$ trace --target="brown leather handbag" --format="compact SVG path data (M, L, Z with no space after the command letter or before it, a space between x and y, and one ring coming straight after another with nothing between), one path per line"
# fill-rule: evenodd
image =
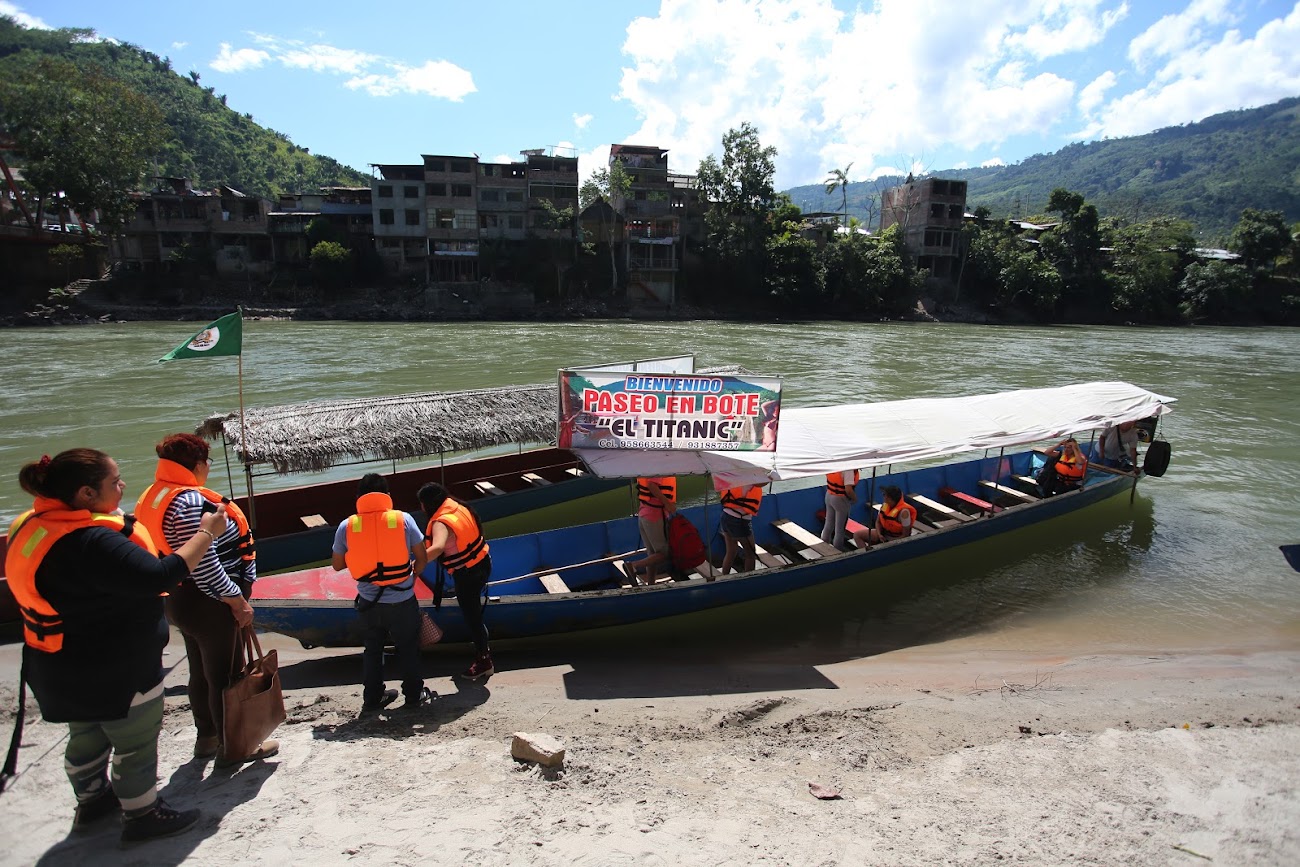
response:
M235 651L236 677L223 692L223 749L228 756L249 756L256 752L262 743L286 718L286 714L278 669L278 657L276 649L264 654L253 628L250 624L241 629L237 637Z

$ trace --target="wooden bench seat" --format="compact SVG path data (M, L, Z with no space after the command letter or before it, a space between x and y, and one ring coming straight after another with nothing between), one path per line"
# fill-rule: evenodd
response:
M314 528L327 526L327 521L319 514L300 516L301 522L308 528Z
M761 564L769 568L779 568L790 564L790 560L783 555L767 551L761 545L755 544L756 560L756 565Z
M1033 490L1028 491L1028 493L1035 494L1040 490L1037 481L1034 477L1021 475L1012 475L1011 480Z
M525 482L537 487L542 487L549 486L551 482L534 472L530 472L520 475Z
M973 517L921 495L909 494L906 498L915 505L936 513L946 519L958 522L967 522L975 520Z
M1041 497L1029 494L1014 488L1008 487L995 482L984 480L980 480L979 485L990 490L1015 500L1021 503L1028 503L1037 502Z
M487 495L502 495L506 492L488 480L474 482L474 487L478 490L480 494Z
M818 536L788 519L781 519L772 522L772 526L799 545L804 547L797 552L806 559L820 559L821 557L834 556L841 553L832 545L825 542Z
M553 573L544 575L538 577L548 593L569 593L571 590L563 579L558 574Z
M957 490L952 488L944 487L939 492L940 496L960 505L975 509L984 514L993 514L1002 511L1002 507Z
M914 532L923 533L933 531L935 528L923 522L918 514L917 518L913 524L913 528ZM878 515L883 508L883 504L872 504Z

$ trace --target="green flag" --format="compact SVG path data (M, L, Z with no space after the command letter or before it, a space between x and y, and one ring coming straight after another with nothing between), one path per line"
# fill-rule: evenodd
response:
M186 340L160 359L158 363L180 359L225 356L240 356L242 349L242 312L237 311L213 322Z

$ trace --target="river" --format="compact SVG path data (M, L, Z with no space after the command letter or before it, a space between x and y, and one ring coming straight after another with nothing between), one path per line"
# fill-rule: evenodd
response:
M738 363L757 373L781 375L786 406L958 395L1120 378L1180 400L1160 429L1174 447L1167 476L1143 481L1133 504L1121 496L1078 514L977 545L700 621L702 629L835 646L838 653L854 654L972 634L986 635L993 646L1044 646L1065 638L1099 651L1300 647L1300 576L1287 566L1276 546L1300 541L1300 330L1213 328L1179 329L824 323L638 322L403 324L248 321L244 326L243 391L249 405L552 381L559 366L694 352L699 366ZM152 476L153 444L167 433L191 429L209 414L238 408L236 358L153 363L204 323L153 322L45 329L9 329L0 334L0 360L8 374L0 388L0 474L0 511L6 522L30 502L15 483L21 463L80 444L102 448L120 460L130 502ZM609 511L627 500L607 497L586 510Z

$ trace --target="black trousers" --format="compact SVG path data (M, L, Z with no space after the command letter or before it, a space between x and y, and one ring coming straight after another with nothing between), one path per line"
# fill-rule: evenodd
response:
M489 653L488 634L484 619L484 607L483 592L491 572L491 562L489 554L483 560L471 567L459 569L451 573L455 588L456 597L478 654L483 655Z
M384 694L383 651L390 638L395 648L395 654L402 680L402 693L408 701L417 701L424 687L418 637L420 625L419 607L416 599L412 597L401 602L391 603L380 602L359 613L364 632L363 667L363 703L376 706Z

